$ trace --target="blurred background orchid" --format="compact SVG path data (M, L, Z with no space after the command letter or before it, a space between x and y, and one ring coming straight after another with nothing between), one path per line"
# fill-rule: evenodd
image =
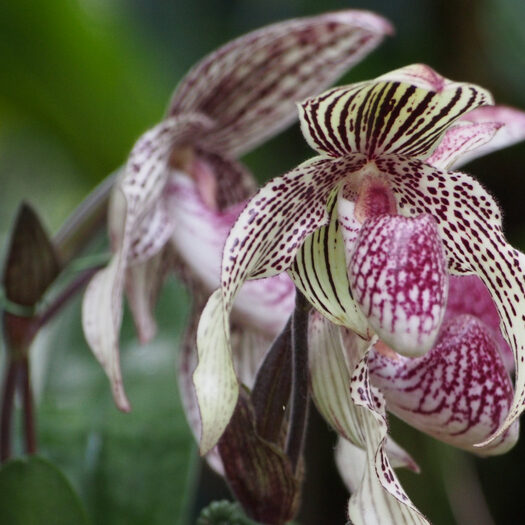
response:
M138 137L162 119L171 91L193 64L231 39L264 25L294 17L320 14L318 3L307 0L292 3L239 1L224 4L201 0L190 4L136 0L126 3L22 0L0 6L0 64L3 72L0 84L0 169L3 185L0 210L3 249L21 199L31 202L49 231L54 232L93 186L123 164ZM94 523L194 523L200 509L212 500L230 496L222 481L199 460L174 379L179 357L173 350L175 340L182 344L188 320L190 297L179 280L167 278L155 312L158 336L145 346L137 343L130 313L125 309L120 339L123 374L133 411L124 415L115 410L107 381L89 351L81 333L79 301L40 331L31 349L32 377L38 425L39 453L61 470L67 479L66 488L53 492L43 465L36 475L44 499L71 505L69 482ZM524 39L521 27L525 7L509 0L476 2L388 1L346 2L334 0L323 3L323 11L350 7L371 9L391 21L397 34L344 77L342 84L372 78L409 63L427 63L449 78L480 84L493 93L498 103L524 108ZM525 447L521 441L503 457L475 460L420 433L391 416L390 433L420 465L421 474L397 471L401 482L414 504L435 523L483 524L520 522L521 466L525 460ZM299 523L345 523L348 494L337 473L332 452L337 437L312 409L306 448L307 473ZM524 190L521 172L525 146L521 144L476 160L463 169L480 179L504 210L504 229L511 244L523 249L525 245L521 201ZM261 184L311 156L297 125L241 159ZM393 407L397 393L387 389L393 369L379 350L371 361L372 382L382 388ZM494 331L494 312L482 299L475 305L463 305L459 291L449 322L459 313L474 315ZM0 472L0 514L15 498L9 487L21 470ZM174 181L191 213L200 202L185 178ZM85 267L101 266L101 258L69 269L66 278L85 276ZM90 253L109 253L107 242L103 235L91 244ZM142 339L148 340L154 325L146 323L138 327ZM57 291L51 288L42 306L53 306ZM18 497L36 507L30 491L18 491ZM25 447L15 438L12 451L17 455ZM62 254L71 254L75 247L64 243ZM410 463L401 453L399 463Z

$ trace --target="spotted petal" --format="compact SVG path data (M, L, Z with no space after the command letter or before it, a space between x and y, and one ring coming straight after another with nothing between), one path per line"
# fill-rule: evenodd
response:
M175 225L167 209L167 204L164 199L160 199L153 206L149 213L147 213L136 227L130 237L130 243L127 261L128 265L140 264L148 260L158 254L166 244L172 235Z
M488 329L492 331L491 335L495 338L507 370L512 372L514 368L514 361L511 349L501 333L500 324L500 319L494 302L489 292L486 287L478 276L474 275L449 276L449 291L445 315L444 322L463 314L469 314L474 316L481 320Z
M372 525L385 523L429 525L427 521L415 508L402 488L391 465L386 452L387 426L382 395L369 384L366 354L363 358L363 344L359 343L357 335L351 339L353 347L347 348L349 357L345 358L340 329L319 315L311 316L309 330L309 361L313 399L320 412L341 435L366 451L366 460L362 477L349 503L349 517L354 525Z
M305 163L282 177L276 178L265 186L249 201L232 228L224 246L221 275L221 289L214 293L205 308L199 325L198 340L199 364L195 372L194 377L203 425L201 441L201 454L213 447L221 435L233 412L238 393L238 387L231 360L231 352L229 336L229 318L234 299L245 279L267 277L284 272L292 263L294 257L301 244L310 233L329 221L326 206L329 196L342 178L363 164L360 156L337 160L315 158Z
M169 110L170 115L192 112L204 113L216 121L217 127L205 140L206 145L227 155L238 157L291 123L296 117L294 102L316 93L333 83L341 74L375 48L392 29L386 20L370 12L349 10L274 24L243 36L229 43L207 57L192 69L175 91Z
M392 188L398 201L400 213L407 215L426 213L432 214L437 222L448 261L449 271L456 273L476 273L487 287L498 310L503 334L513 351L516 368L515 393L513 403L505 420L494 435L481 445L486 445L503 434L522 413L525 402L525 331L523 327L525 319L525 255L510 246L503 236L500 211L494 200L474 178L461 173L447 173L417 161L403 161L405 169L391 176Z
M132 230L135 226L153 207L157 203L166 184L169 172L168 161L176 146L195 142L197 138L213 126L212 122L201 114L190 113L181 116L173 117L165 120L141 136L133 148L128 159L124 177L120 185L127 202L126 217L126 226Z
M336 446L335 457L337 468L344 482L350 493L356 492L359 487L366 467L366 451L343 438L340 437ZM388 436L385 442L385 450L388 457L393 468L406 468L417 473L420 471L418 466L410 455L402 448L389 436Z
M392 153L427 159L448 127L464 114L479 106L493 102L491 95L478 86L453 82L442 77L426 65L412 65L390 73L375 80L332 89L320 96L305 100L299 107L302 132L309 144L318 152L335 157L357 152L364 153L370 158Z
M434 219L429 215L421 215L415 218L387 215L379 215L366 221L360 231L349 264L349 280L356 300L380 338L401 354L410 356L421 355L431 348L437 336L445 311L448 288L448 276L442 247Z
M447 322L442 331L435 347L423 357L408 360L391 352L381 352L381 345L372 353L369 361L371 380L383 392L389 410L411 425L447 443L479 454L490 455L505 452L516 443L518 436L518 423L514 423L511 428L484 449L476 448L474 444L484 440L496 431L507 415L513 396L512 385L491 332L479 319L469 315L460 315Z

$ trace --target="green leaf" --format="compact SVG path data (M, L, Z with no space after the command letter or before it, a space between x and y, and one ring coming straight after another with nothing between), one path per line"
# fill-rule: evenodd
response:
M39 457L30 458L13 460L4 465L0 471L0 523L14 525L80 525L89 523L78 497L65 477L55 466Z
M130 315L125 314L121 339L123 375L132 406L132 412L124 415L116 409L104 373L87 348L80 328L78 303L57 320L48 350L41 348L47 356L45 389L39 403L39 443L42 453L63 469L84 501L90 517L95 525L189 525L187 514L191 509L194 484L194 470L197 465L196 444L185 420L176 382L177 337L182 330L188 298L181 286L169 279L162 291L156 314L160 332L154 341L144 346L138 345Z

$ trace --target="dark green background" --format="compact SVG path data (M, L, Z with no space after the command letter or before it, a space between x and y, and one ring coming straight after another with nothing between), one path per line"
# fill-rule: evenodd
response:
M0 0L0 240L2 245L20 199L34 203L52 232L95 184L122 163L137 136L160 119L174 86L192 64L231 38L274 21L322 12L318 0L171 1L167 0ZM78 303L44 332L32 351L42 455L59 465L80 495L94 524L184 524L194 505L206 504L218 482L206 475L202 482L207 491L195 492L199 466L181 409L174 377L177 345L187 312L185 291L173 280L164 291L159 309L160 335L153 344L140 348L127 318L122 338L124 376L133 406L132 415L119 414L113 406L105 377L84 343L80 328ZM442 1L426 0L379 0L348 2L324 0L323 10L357 7L373 10L392 20L397 33L343 79L344 83L368 78L413 62L427 62L447 77L479 83L491 90L499 103L525 108L525 3L515 0ZM403 484L416 504L437 524L491 524L521 523L525 456L524 443L503 457L477 461L396 423L393 432L422 465L422 475L402 474ZM466 170L478 176L502 204L508 237L517 245L525 246L523 207L525 145L519 145L471 164ZM307 507L302 524L343 523L346 496L332 469L332 434L315 418L310 440ZM311 155L296 126L244 159L262 181L283 172ZM494 520L486 522L482 504L473 496L481 486Z

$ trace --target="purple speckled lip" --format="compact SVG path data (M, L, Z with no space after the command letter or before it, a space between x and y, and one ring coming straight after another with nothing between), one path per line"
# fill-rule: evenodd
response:
M423 357L408 359L401 356L393 358L378 347L371 352L369 364L372 383L381 390L386 399L388 410L415 427L441 440L476 453L487 455L503 453L514 445L518 436L517 423L485 449L475 448L474 444L483 441L497 429L508 413L513 398L513 388L500 356L497 342L492 336L492 332L479 318L466 314L456 316L445 322L435 346Z
M349 267L349 281L354 297L376 333L381 339L403 355L412 356L422 355L432 347L437 336L445 310L448 287L448 277L443 250L435 222L431 215L426 215L410 218L394 215L378 215L367 220L362 226L351 257Z

